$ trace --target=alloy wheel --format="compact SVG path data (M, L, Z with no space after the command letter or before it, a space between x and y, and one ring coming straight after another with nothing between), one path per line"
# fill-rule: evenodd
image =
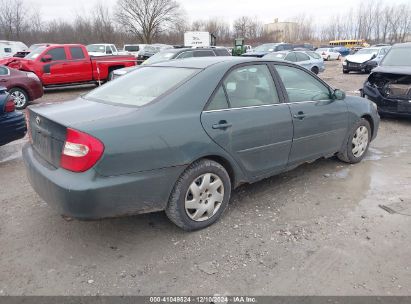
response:
M18 108L22 108L26 104L27 100L25 95L20 91L15 91L10 94L13 98L16 106Z

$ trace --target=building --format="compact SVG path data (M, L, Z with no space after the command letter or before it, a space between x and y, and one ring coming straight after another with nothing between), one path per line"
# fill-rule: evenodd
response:
M269 23L264 25L264 29L267 34L276 42L291 42L295 40L298 32L298 24L295 22L279 22L277 17L273 23Z

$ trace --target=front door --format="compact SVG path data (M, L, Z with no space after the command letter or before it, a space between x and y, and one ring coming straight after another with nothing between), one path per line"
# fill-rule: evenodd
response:
M276 64L276 69L284 85L288 98L289 105L293 119L294 129L293 142L288 164L291 166L307 161L335 153L340 151L346 135L348 126L348 119L347 106L344 100L336 100L332 98L330 89L318 79L304 70L299 68Z
M64 47L55 47L44 53L40 60L42 64L42 79L44 85L65 83L69 77L68 71L69 67L66 52ZM46 55L50 55L52 59L48 62L43 62L41 59Z
M286 166L292 142L292 121L288 106L280 101L270 70L266 64L254 64L239 67L231 71L218 89L201 117L202 124L209 136L235 159L250 179L272 174L283 170Z

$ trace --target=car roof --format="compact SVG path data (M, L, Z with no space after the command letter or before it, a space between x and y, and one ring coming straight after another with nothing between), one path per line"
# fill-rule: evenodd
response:
M408 43L401 43L393 45L393 48L411 48L411 42L406 42Z
M189 58L181 60L175 60L165 61L153 64L149 66L173 67L186 68L205 69L217 64L226 63L232 63L233 65L238 64L251 62L262 61L266 61L268 60L263 60L259 58L250 57L246 57L218 56L213 57L205 57Z

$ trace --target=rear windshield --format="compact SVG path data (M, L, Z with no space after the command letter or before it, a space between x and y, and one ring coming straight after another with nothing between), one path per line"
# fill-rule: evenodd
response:
M366 55L367 53L367 55L374 54L378 53L378 49L377 49L366 48L362 49L356 52L358 53L355 54L362 54Z
M411 50L408 46L407 48L401 47L403 48L392 48L385 56L382 62L381 61L381 66L411 66Z
M284 59L286 57L287 53L271 53L265 56L264 57L264 58L273 59Z
M124 50L130 52L138 52L139 50L139 46L137 45L126 45L125 47L124 45Z
M173 55L174 57L176 53L172 52L159 52L148 59L143 63L146 64L151 64L163 61L166 61L172 59Z
M110 103L140 107L145 105L162 95L174 87L180 84L196 73L199 70L186 68L162 67L142 67L130 73L106 84L92 91L84 97L87 99Z
M305 52L311 57L317 59L321 59L322 57L318 54L315 52L309 51Z
M105 53L105 45L88 45L86 48L88 52L96 52Z

